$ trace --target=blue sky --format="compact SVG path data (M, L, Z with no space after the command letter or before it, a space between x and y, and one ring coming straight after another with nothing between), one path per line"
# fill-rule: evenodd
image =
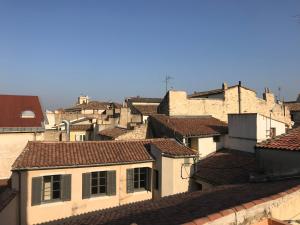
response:
M223 80L234 85L240 80L247 86L256 89L260 95L264 87L269 87L277 94L278 86L282 88L281 94L288 100L294 100L300 91L300 25L293 16L300 14L300 0L253 0L249 1L237 0L193 0L158 0L82 1L70 0L0 1L0 94L16 94L39 95L45 108L51 108L72 105L79 94L87 94L94 99L122 101L124 97L137 95L152 97L163 96L165 89L163 79L166 74L172 76L171 86L177 90L185 90L189 92L221 87Z

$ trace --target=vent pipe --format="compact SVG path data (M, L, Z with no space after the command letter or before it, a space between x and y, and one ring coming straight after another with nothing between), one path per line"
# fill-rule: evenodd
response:
M65 125L66 137L66 141L70 141L70 122L66 120L64 120L61 122Z

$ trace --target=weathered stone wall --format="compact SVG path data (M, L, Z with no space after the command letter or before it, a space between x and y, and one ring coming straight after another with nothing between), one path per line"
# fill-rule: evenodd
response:
M234 87L224 90L224 99L220 98L212 99L214 98L188 98L187 93L183 91L169 91L168 95L166 95L159 108L159 113L166 114L172 116L186 116L207 115L211 115L223 121L228 122L227 114L232 113L239 113L239 100L238 87ZM269 92L264 93L264 99L258 98L255 92L241 86L241 93L240 97L241 101L241 113L259 113L265 116L270 116L270 111L272 111L272 118L287 123L289 126L291 123L289 110L282 105L276 103L274 95L268 91Z

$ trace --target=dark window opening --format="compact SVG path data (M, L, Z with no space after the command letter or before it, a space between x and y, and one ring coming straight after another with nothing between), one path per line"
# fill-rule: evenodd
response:
M107 193L107 171L102 171L98 172L92 172L91 175L91 194L94 195L106 195Z
M220 136L214 136L213 139L214 142L220 142Z

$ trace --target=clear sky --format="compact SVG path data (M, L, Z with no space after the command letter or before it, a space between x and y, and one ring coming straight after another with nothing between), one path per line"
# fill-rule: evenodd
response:
M23 94L40 96L44 107L49 108L72 105L79 94L86 94L94 99L122 101L125 97L137 95L151 97L159 97L164 95L165 87L163 81L165 74L172 76L171 86L177 90L185 90L189 92L219 88L224 80L235 85L240 79L244 85L257 90L260 95L265 86L269 87L277 94L278 86L282 88L281 95L288 100L294 100L300 91L300 25L294 16L300 13L300 0L206 0L147 0L94 1L84 0L43 0L29 1L0 0L0 94Z

